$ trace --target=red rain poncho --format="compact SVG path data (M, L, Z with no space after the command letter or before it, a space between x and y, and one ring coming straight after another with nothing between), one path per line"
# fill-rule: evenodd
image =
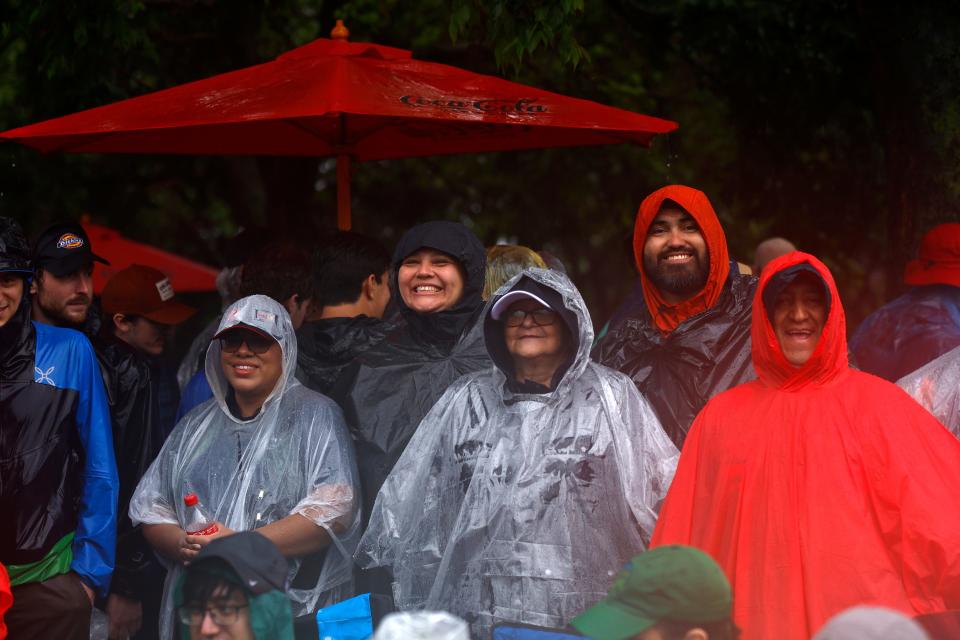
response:
M882 605L913 614L960 608L960 442L901 390L885 380L848 368L843 307L829 270L815 257L797 251L773 261L763 272L753 305L752 356L759 380L736 387L711 399L696 419L686 441L677 473L660 516L651 546L680 543L699 547L713 556L725 570L733 586L736 623L744 629L744 640L769 638L807 640L830 616L856 604ZM811 358L801 367L792 367L783 355L762 302L762 291L776 273L804 261L812 265L827 283L832 299L823 333Z

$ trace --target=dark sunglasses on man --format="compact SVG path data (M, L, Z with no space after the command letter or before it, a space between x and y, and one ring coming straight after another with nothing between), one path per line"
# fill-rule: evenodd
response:
M243 329L236 329L225 333L219 338L222 350L227 353L234 353L238 351L242 344L246 344L248 350L257 355L260 355L268 351L276 342L274 339L255 332Z

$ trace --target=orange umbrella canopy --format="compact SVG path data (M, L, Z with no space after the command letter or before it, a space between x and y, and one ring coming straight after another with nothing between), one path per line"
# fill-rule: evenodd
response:
M654 136L678 128L673 122L554 93L453 67L414 59L409 51L380 45L318 38L269 62L1 133L0 138L25 144L41 151L215 155L337 156L341 160L361 161L473 152L624 143L649 144ZM346 188L347 172L339 174L338 188Z
M111 228L87 222L81 223L96 253L109 261L111 265L97 264L93 273L94 292L99 295L107 281L117 272L135 263L156 268L169 277L174 290L179 292L216 290L216 279L218 270L146 244L130 240Z

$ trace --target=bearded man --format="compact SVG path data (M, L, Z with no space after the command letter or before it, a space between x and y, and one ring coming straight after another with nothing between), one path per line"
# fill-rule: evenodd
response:
M644 200L637 215L634 232L634 253L640 280L640 290L633 303L628 299L614 317L610 328L593 350L593 360L626 373L652 405L664 429L679 449L695 416L711 397L733 386L755 378L750 359L750 312L756 279L743 275L729 257L724 231L705 193L678 184L658 189Z
M92 277L94 261L109 265L108 261L93 253L88 236L81 225L73 223L61 223L49 227L37 238L32 256L36 274L30 288L33 300L32 315L35 321L50 325L85 330L93 298L93 288Z

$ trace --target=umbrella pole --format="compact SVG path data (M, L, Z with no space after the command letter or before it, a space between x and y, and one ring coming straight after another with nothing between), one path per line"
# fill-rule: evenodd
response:
M344 154L337 156L337 225L338 229L346 231L351 229L350 188L350 159L349 155Z

